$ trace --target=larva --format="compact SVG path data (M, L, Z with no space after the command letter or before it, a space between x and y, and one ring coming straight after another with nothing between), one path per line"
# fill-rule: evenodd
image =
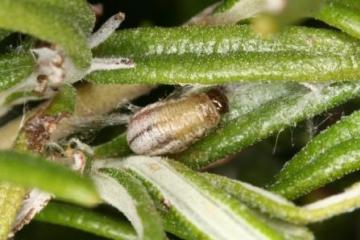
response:
M192 143L207 133L211 129L218 125L221 115L228 110L228 99L220 89L216 88L202 93L198 93L175 100L162 101L151 104L137 112L130 118L127 134L127 141L133 152L143 155L158 155L171 154L183 151Z

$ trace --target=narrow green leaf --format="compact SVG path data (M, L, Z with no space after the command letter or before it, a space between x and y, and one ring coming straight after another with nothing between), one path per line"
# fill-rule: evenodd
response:
M24 153L17 152L8 150L10 151L0 151L0 180L16 184L25 187L34 187L47 192L55 194L56 197L69 201L85 205L93 205L99 202L99 198L91 181L78 175L65 167L47 161L40 157Z
M85 68L89 66L91 58L91 52L87 43L87 39L91 32L93 27L95 18L86 1L80 0L67 1L55 0L19 0L15 1L9 0L2 0L0 11L0 27L5 29L29 34L46 41L53 43L59 44L74 61L78 67Z
M120 169L99 168L93 175L96 184L99 192L104 201L115 207L127 217L132 224L139 238L146 240L165 239L165 234L163 230L161 221L150 197L141 182L125 171Z
M356 0L324 0L321 9L319 13L315 15L315 18L325 22L330 25L336 27L349 34L359 39L360 39L360 17L359 13L360 9L360 1Z
M215 161L235 153L252 144L299 122L314 116L324 111L358 96L360 93L360 84L355 83L342 83L321 87L317 90L304 93L299 92L289 96L274 100L240 117L228 122L223 126L211 133L205 138L196 143L176 158L178 160L193 168L200 168L206 166Z
M146 157L136 156L123 159L96 163L103 167L117 169L127 169L140 178L151 192L158 205L159 209L163 215L166 230L186 239L230 239L235 236L245 239L283 239L282 235L257 218L247 207L207 183L205 179L178 163L169 161L163 158L155 157Z
M321 220L330 218L336 215L351 212L360 207L360 183L358 182L343 192L339 194L334 195L318 201L307 205L302 208L306 210L304 211L311 213L313 219Z
M17 53L14 52L6 54L0 54L0 91L2 91L12 87L26 78L31 74L35 67L35 63L34 59L30 54L26 53Z
M358 138L360 131L360 112L357 111L349 116L345 117L340 121L326 130L323 131L318 135L309 143L287 163L276 177L273 185L270 189L275 189L277 185L283 182L287 182L291 178L296 175L300 172L322 155L324 154L334 147L344 142L350 141L352 139Z
M307 218L308 214L304 212L303 215L300 212L300 208L298 208L291 202L280 196L273 193L246 183L234 180L224 177L213 174L205 173L201 175L206 178L210 183L215 185L218 188L223 189L230 194L237 198L242 202L253 208L258 209L262 212L268 214L273 217L295 223L308 223L310 219Z
M279 220L275 218L267 216L256 211L256 213L254 210L254 214L260 219L261 219L266 222L269 226L273 228L279 232L281 232L285 239L292 240L314 240L315 238L314 234L307 228L305 226L293 224L285 221Z
M302 154L302 157L293 158L297 161L303 160L303 166L296 168L292 165L289 170L285 167L282 171L281 175L277 177L275 183L270 186L271 191L275 192L290 199L295 199L309 192L352 172L356 171L360 169L360 150L359 145L360 141L355 139L342 142L328 149L321 149L319 145L317 147L318 151L322 153L315 157ZM348 129L344 129L344 131L348 131ZM308 161L310 157L312 161Z
M150 28L141 28L124 30L114 34L107 40L94 50L94 55L98 57L121 56L130 57L136 60L146 57L173 55L181 56L188 54L205 57L205 56L214 54L225 55L233 53L241 54L248 53L271 53L292 52L296 53L320 55L345 55L353 54L360 51L360 43L353 38L336 31L320 29L300 27L289 27L269 38L263 38L253 31L250 26L244 25L237 26L207 27L198 27Z
M243 81L278 80L311 81L358 80L360 76L359 66L360 58L358 53L360 49L360 42L348 36L334 31L297 27L291 27L269 38L265 39L253 32L248 25L206 28L194 27L184 27L168 29L154 28L142 28L134 30L126 30L116 34L95 50L95 56L130 57L136 62L136 68L94 72L86 78L98 83L199 83L213 84Z
M18 160L14 159L10 165L6 165L11 168L0 169L6 172L0 172L0 179L7 181L13 181L18 184L10 185L13 187L1 193L1 195L5 202L0 203L0 208L4 208L3 214L9 216L7 222L13 222L15 215L10 212L18 213L19 209L28 190L27 188L38 187L43 190L47 191L67 200L87 205L94 204L97 198L94 188L88 180L83 179L61 166L60 173L55 168L58 166L46 166L50 163L41 163L44 159L21 160L28 157L24 154L18 156L14 153L15 155L6 156L10 159L0 159L4 161L11 161L11 158L18 158ZM72 86L64 86L61 92L54 98L45 111L48 115L66 114L73 110L74 105L70 101L74 101L75 93ZM16 149L21 149L27 151L29 146L27 136L24 131L19 131L16 142L15 141ZM53 185L44 186L48 180L53 178L51 170L57 174ZM14 223L16 227L14 227L13 232L18 231L24 224L20 218L20 220ZM30 210L25 217L29 221L32 217L33 210ZM27 167L31 169L22 176L22 171L27 171ZM62 184L62 178L66 179L64 187ZM27 181L28 176L34 181ZM19 164L19 167L13 166L11 164ZM27 95L19 93L24 97ZM48 194L48 198L52 197ZM2 154L8 154L6 152ZM46 169L40 169L44 167ZM42 112L37 114L42 114Z
M175 84L183 83L194 84L216 84L231 83L245 81L258 81L266 79L268 81L284 81L290 79L297 81L337 81L358 80L360 77L358 66L360 59L359 55L347 56L336 56L332 55L324 56L311 56L306 54L292 53L266 53L262 54L248 53L238 54L199 56L188 55L176 56L169 56L146 58L136 61L137 68L108 71L100 71L90 74L87 79L101 84L118 83Z
M122 219L117 219L101 214L95 212L88 209L78 207L67 204L60 203L54 202L50 202L44 210L43 210L36 216L35 220L69 227L74 228L91 233L99 236L104 237L111 239L124 239L129 240L136 239L136 235L134 231L128 222Z
M126 137L126 133L120 135L108 142L101 145L95 147L94 150L94 157L97 158L102 158L119 157L126 156L130 154L132 152L128 145Z
M278 232L273 228L265 221L263 221L249 209L246 208L245 205L237 203L224 192L221 191L217 188L210 184L204 179L195 172L176 162L169 161L169 165L173 168L172 171L176 171L180 173L182 177L191 183L201 193L209 196L212 201L217 202L218 206L222 207L233 212L235 218L237 218L239 222L238 221L239 226L241 223L248 226L254 232L259 231L255 234L258 238L271 239L285 239L283 234L280 232ZM246 237L239 234L238 236L242 236L241 238L246 240ZM192 202L197 201L195 197Z
M212 174L202 174L212 184L213 184L220 189L223 189L233 196L237 198L242 202L253 208L257 209L273 218L278 218L290 222L298 224L305 224L322 221L336 215L346 213L360 207L360 184L358 183L343 192L301 207L296 206L291 202L280 196L261 188L256 187L249 184Z

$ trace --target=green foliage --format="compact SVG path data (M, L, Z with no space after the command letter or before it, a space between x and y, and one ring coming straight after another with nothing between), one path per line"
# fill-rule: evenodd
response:
M87 38L91 33L94 23L94 16L91 12L89 7L85 1L79 0L70 1L52 0L44 0L40 1L34 0L21 0L17 1L7 0L1 0L0 17L0 27L8 30L26 33L38 38L52 43L59 44L74 61L79 68L84 68L89 66L91 58L91 53L87 43Z
M218 160L227 159L248 147L273 136L334 108L344 109L343 104L357 110L360 93L360 0L354 0L294 1L280 1L283 5L272 5L266 0L227 0L217 3L190 20L186 26L166 28L154 27L128 29L112 33L119 23L116 15L93 36L95 17L86 1L34 0L0 0L0 37L2 52L0 56L0 116L4 115L13 105L31 100L48 99L35 110L25 114L21 122L11 122L0 129L0 133L15 139L12 149L0 150L0 240L6 239L18 230L14 223L27 223L32 217L30 213L40 211L35 220L70 227L110 239L166 239L166 232L184 239L231 239L235 237L243 239L315 239L314 235L306 225L332 218L360 207L360 182L332 196L326 193L321 199L309 204L297 205L292 200L305 195L360 169L359 133L360 111L356 111L333 124L327 123L325 130L304 144L298 152L293 149L283 158L290 159L265 189L238 180L196 171L214 165ZM127 142L124 121L132 112L122 107L140 93L131 94L102 96L106 90L90 102L80 103L86 106L100 99L108 101L107 110L95 112L85 110L80 114L75 111L78 100L75 82L84 78L95 84L163 84L176 85L191 84L199 87L191 89L184 87L169 98L209 89L199 84L219 85L228 99L229 111L221 116L219 125L182 152L163 157L133 156ZM66 203L52 202L41 211L51 196L75 204L93 206L102 201L123 214L128 220L93 209L87 209ZM303 26L289 26L296 20L300 20L305 16L325 23L336 28ZM33 187L48 193L46 200L28 195ZM98 37L105 42L91 50L89 44ZM43 55L32 56L30 48L44 48ZM25 34L26 41L11 41L17 33ZM256 145L250 160L258 158L256 151L264 151ZM115 137L103 136L112 129L116 129ZM31 146L33 140L42 146L37 148ZM145 103L153 101L153 96L147 97ZM240 20L250 20L237 25ZM278 161L278 155L271 158Z
M2 91L14 86L19 83L27 77L33 72L34 68L34 62L33 58L30 54L26 53L21 53L11 52L13 53L1 54L0 57L0 90Z
M0 181L8 181L24 187L35 187L48 192L52 193L57 197L68 201L86 205L93 205L99 203L99 197L95 190L94 186L90 180L82 177L62 166L50 162L40 157L23 153L11 151L0 151Z
M341 1L343 0L325 0L321 7L321 11L315 15L315 17L327 23L332 26L336 27L349 34L359 39L360 37L360 17L358 13L360 10L360 1L356 0L353 1L349 0Z
M92 233L99 236L106 237L112 239L127 239L131 240L136 238L134 231L127 221L117 218L109 217L99 213L96 213L90 210L67 204L59 203L55 202L51 202L45 209L36 216L36 220L44 222L66 226L79 229L80 230Z
M322 200L300 207L289 201L273 193L249 184L212 174L203 174L203 176L211 182L215 186L226 191L228 193L236 198L241 202L264 213L269 215L273 218L277 218L289 222L297 224L307 224L321 221L346 212L350 209L359 207L359 185L358 183L341 193L335 195L326 199Z
M125 215L133 225L140 239L165 239L165 234L162 227L161 220L148 194L140 181L127 172L121 169L115 171L111 169L104 169L100 168L98 174L94 174L94 178L101 196L106 202L115 207Z
M94 50L94 55L100 57L122 55L130 57L136 60L146 57L162 56L169 55L180 55L191 54L197 56L203 56L217 54L222 55L248 53L256 53L261 54L269 53L273 54L283 52L316 55L328 55L331 53L335 55L345 55L354 54L358 52L360 47L360 43L353 38L335 31L301 27L289 27L283 31L268 38L262 38L248 26L244 25L238 25L234 26L212 27L205 28L201 27L177 27L168 29L166 28L142 28L126 30L113 34L109 39Z
M164 159L138 156L139 157L130 157L118 163L114 162L105 163L103 167L111 169L116 172L124 168L130 170L141 179L150 191L164 217L164 225L167 230L188 239L214 239L225 238L236 235L240 235L247 239L284 239L281 234L261 220L243 205L241 205L234 199L229 198L226 194L211 186L200 176L180 164L175 163ZM219 221L224 224L218 225Z
M299 122L358 96L360 92L360 85L357 83L341 83L331 85L318 89L318 91L307 91L303 89L296 92L289 92L287 96L276 98L263 103L253 110L246 114L240 115L236 118L228 122L222 127L211 133L205 138L192 146L178 157L178 160L186 164L195 168L200 168L236 152L241 149L282 130L287 127L294 126Z
M116 34L93 52L95 56L107 56L116 57L125 55L134 59L136 63L136 68L124 70L105 71L95 72L86 78L97 83L193 83L214 84L244 81L275 80L311 81L356 80L360 77L358 65L353 63L360 61L356 58L360 49L360 41L334 31L297 27L291 27L265 40L248 26L236 26L207 28L193 27L183 27L171 29L145 28L124 31L120 34Z
M358 153L358 146L359 120L360 112L355 112L350 116L345 118L337 124L323 132L315 138L292 159L283 169L278 175L275 182L269 189L290 199L296 198L324 185L325 184L339 178L344 175L359 169L358 161L360 160Z

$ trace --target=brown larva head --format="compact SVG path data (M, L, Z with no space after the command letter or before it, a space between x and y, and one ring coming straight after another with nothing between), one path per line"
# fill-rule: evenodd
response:
M205 93L207 94L207 95L214 105L219 113L222 114L228 112L229 108L228 103L228 99L222 90L223 89L217 88L213 88L215 89L212 89Z

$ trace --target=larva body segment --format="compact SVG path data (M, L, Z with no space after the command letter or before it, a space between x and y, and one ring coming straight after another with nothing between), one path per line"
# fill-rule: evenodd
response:
M209 130L218 125L222 113L227 112L227 97L218 89L214 89L204 93L200 93L175 100L163 101L152 104L142 109L133 115L129 123L127 135L127 140L130 147L135 153L143 155L160 155L176 153L184 150L192 143L206 134Z

